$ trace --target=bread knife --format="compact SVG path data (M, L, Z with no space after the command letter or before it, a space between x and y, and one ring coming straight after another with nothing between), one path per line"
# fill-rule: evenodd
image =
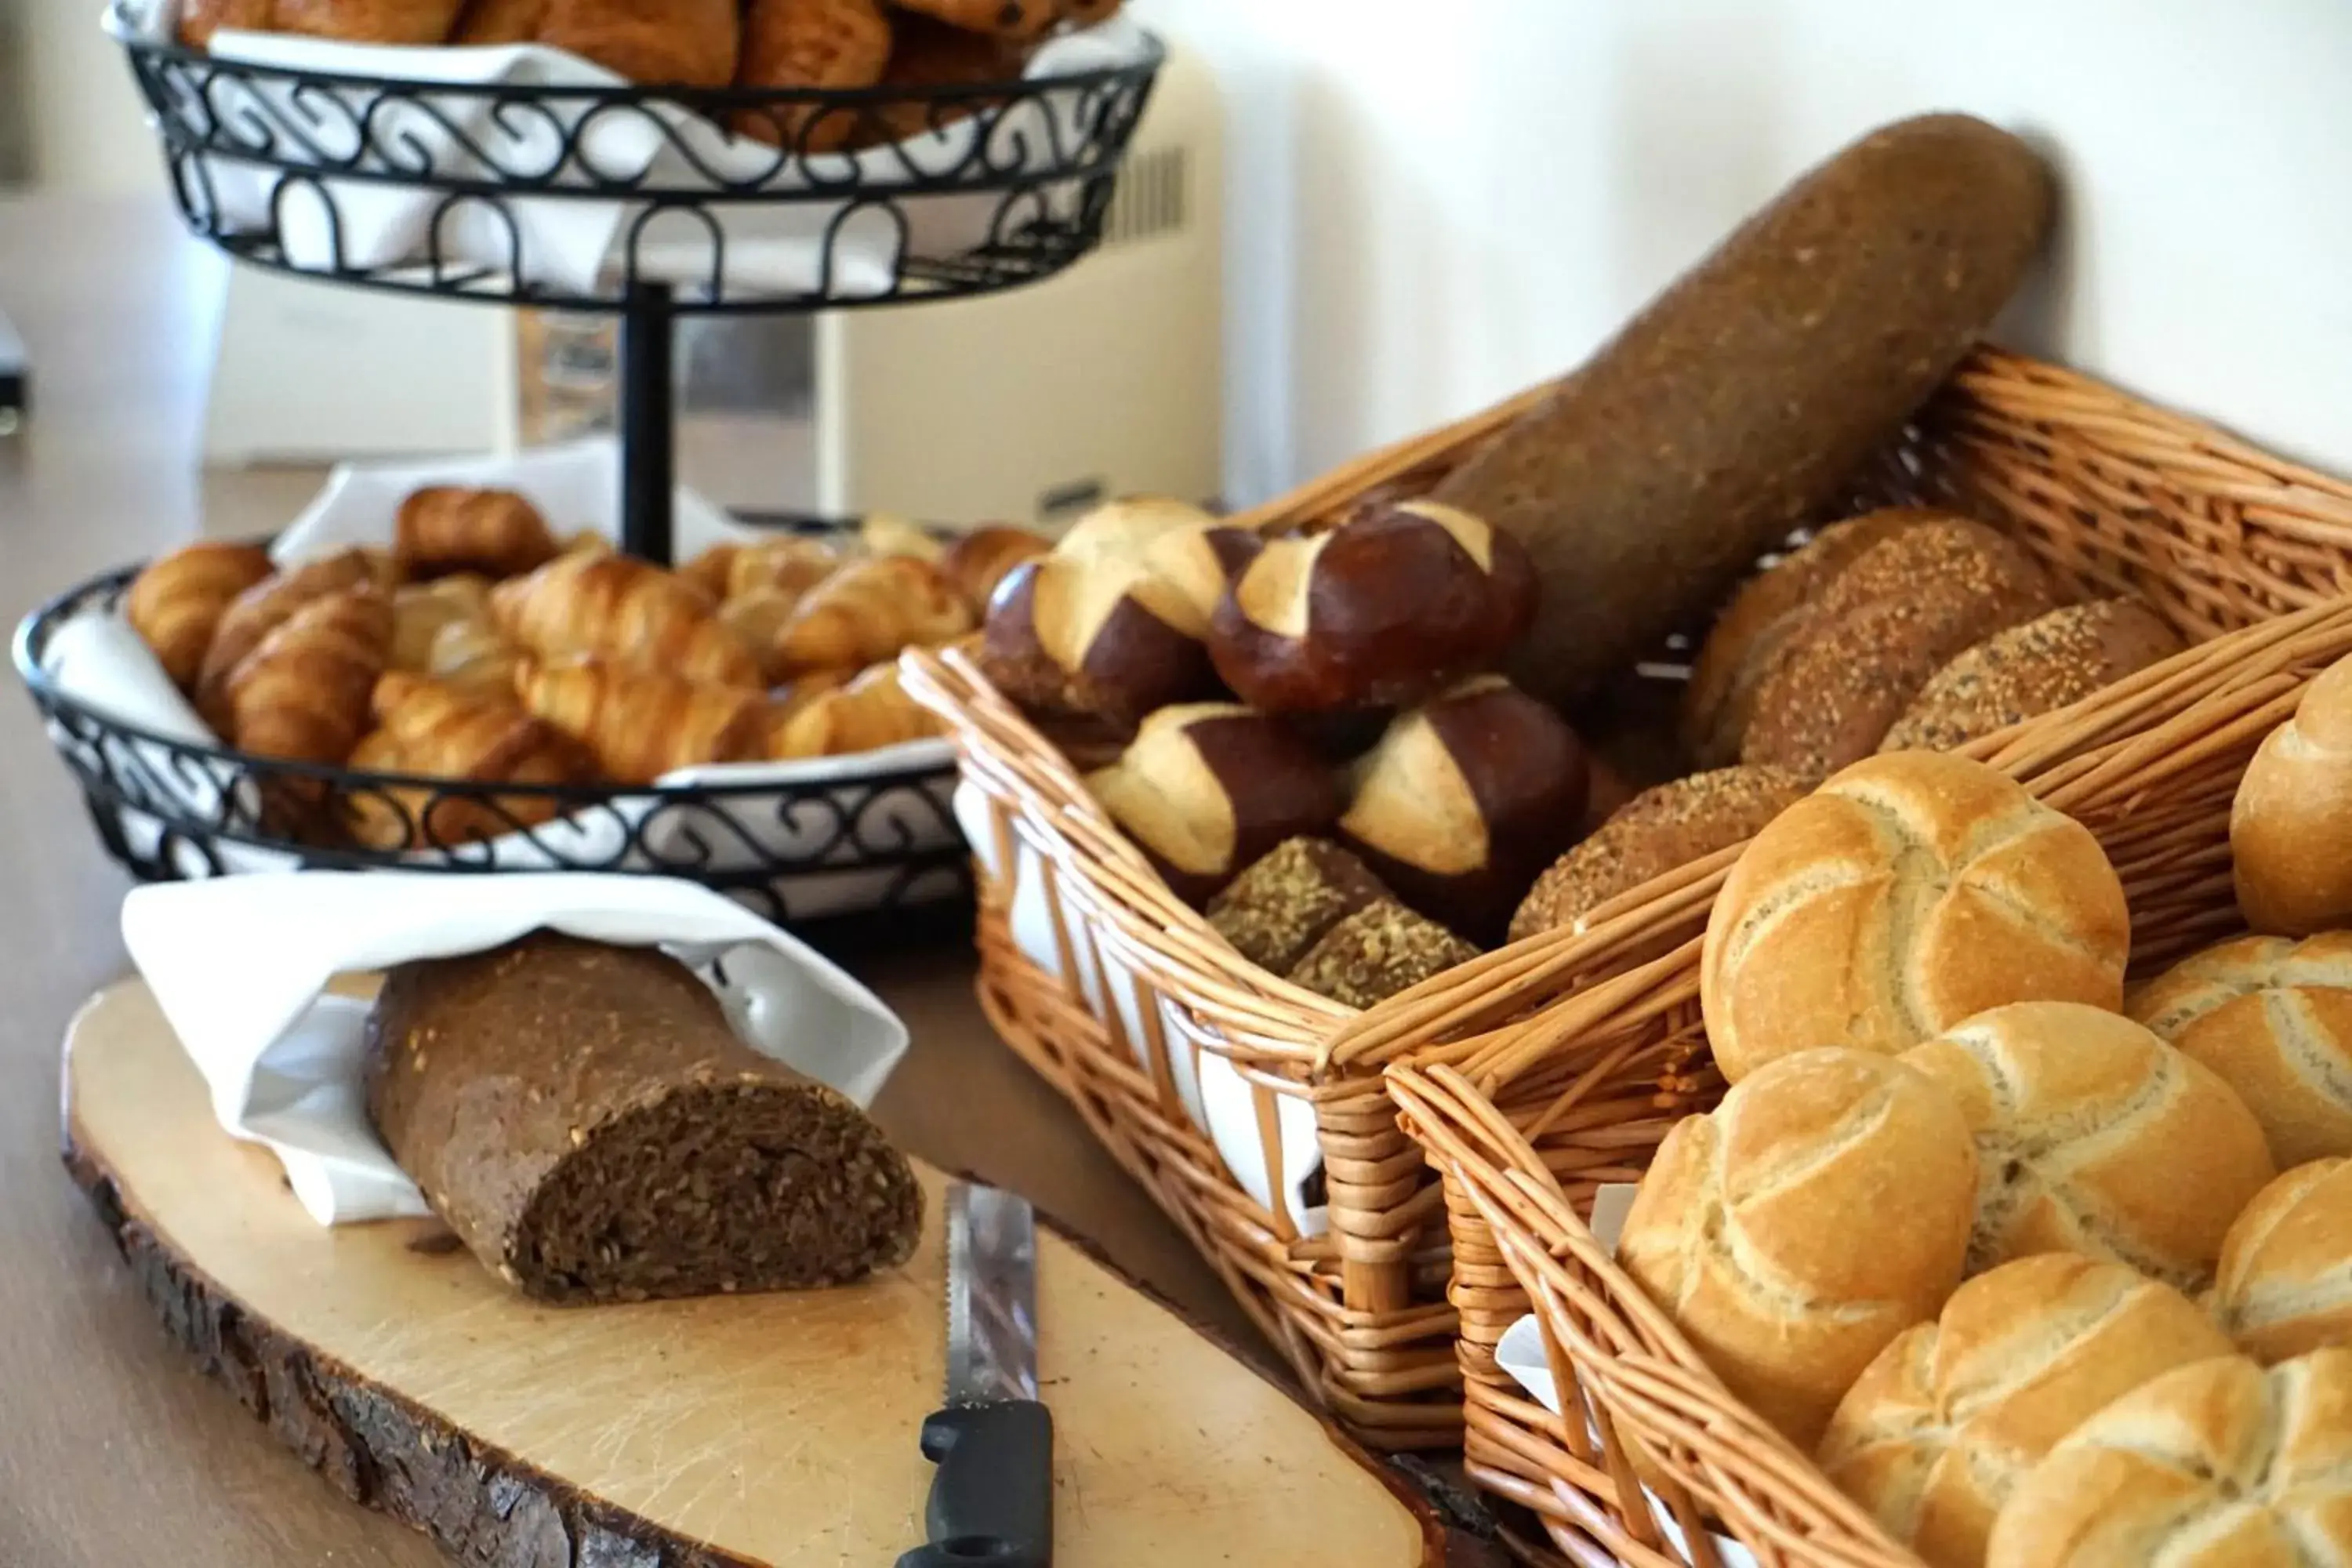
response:
M927 1543L901 1555L897 1568L947 1568L977 1563L1004 1568L1049 1568L1052 1553L1052 1424L1050 1412L1036 1397L1035 1242L1033 1207L1019 1195L977 1184L955 1182L947 1195L947 1403L923 1422L920 1450L936 1466L926 1508Z

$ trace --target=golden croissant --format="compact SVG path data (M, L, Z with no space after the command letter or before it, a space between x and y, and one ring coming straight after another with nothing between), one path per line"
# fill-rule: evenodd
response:
M526 498L510 490L434 485L418 489L404 499L397 514L395 554L411 578L429 578L463 571L501 579L532 571L558 555L559 546L544 518Z
M442 628L455 622L485 622L488 614L488 581L467 572L442 577L429 583L404 585L394 594L394 630L390 663L393 669L424 673L428 668L434 646Z
M198 710L216 731L226 733L233 727L227 705L227 687L238 666L275 630L313 600L359 585L372 584L388 590L397 580L397 568L387 552L353 547L318 559L255 584L236 597L222 615L200 667L194 694Z
M524 710L517 699L394 670L378 679L371 701L378 725L353 754L352 764L475 783L551 785L591 782L593 765L583 746ZM446 846L485 839L549 820L558 810L555 800L540 795L446 796L435 802L433 790L412 786L387 786L388 803L355 796L352 822L354 836L374 847Z
M182 547L151 563L132 581L122 605L126 619L155 655L174 684L186 691L196 682L206 651L227 608L240 595L269 576L273 568L267 552L257 546L217 542L201 542Z
M521 651L487 621L459 620L440 627L420 672L435 679L471 689L486 695L512 698Z
M890 658L908 646L930 646L950 640L972 628L973 616L962 595L936 565L909 556L883 556L852 562L807 593L772 645L772 668L786 675L819 668L860 668Z
M757 741L766 700L759 690L695 681L677 675L583 655L547 661L525 659L517 676L517 690L526 710L587 746L605 776L623 784L645 784L675 769L740 759Z
M394 616L389 599L372 584L331 593L305 605L279 626L240 664L226 690L230 739L240 751L316 764L343 764L369 723L371 693L388 657ZM286 778L268 786L264 805L285 825L300 834L327 791L320 781Z
M846 685L820 692L787 710L779 721L772 720L765 740L765 754L772 759L783 760L840 755L870 750L939 734L940 727L932 714L902 690L896 663L886 663L866 670Z
M528 651L545 658L581 654L624 661L699 681L747 687L763 686L761 666L751 652L717 617L711 604L693 586L655 567L618 555L568 555L523 577L499 584L491 593L492 616L501 630Z

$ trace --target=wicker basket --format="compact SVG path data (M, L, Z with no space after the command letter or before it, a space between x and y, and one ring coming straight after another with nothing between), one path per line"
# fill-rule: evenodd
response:
M960 656L915 652L906 661L908 688L947 720L962 761L958 813L981 862L982 1003L1006 1039L1075 1102L1095 1131L1202 1250L1301 1378L1360 1438L1377 1447L1452 1447L1462 1441L1462 1389L1447 1285L1509 1287L1508 1272L1492 1253L1451 1257L1444 1194L1397 1123L1380 1069L1419 1040L1431 987L1377 1010L1327 1058L1326 1048L1358 1016L1246 963L1171 892L1090 799L1073 768ZM1941 501L2009 529L2080 590L2139 593L2194 639L2213 637L2352 588L2352 494L2210 430L2066 372L1987 348L1966 363L1901 443L1853 487L1872 501ZM1387 448L1238 520L1263 526L1328 519L1374 490L1423 490L1543 395L1541 387L1460 424ZM1621 1073L1561 1111L1552 1133L1581 1132L1590 1182L1631 1178L1665 1125L1639 1074ZM1510 948L1453 972L1465 987L1513 986L1543 961ZM1627 925L1607 961L1627 965L1659 951L1649 925ZM1668 909L1696 898L1687 877L1653 886Z
M1447 1188L1460 1268L1453 1289L1464 1318L1470 1469L1481 1485L1535 1509L1570 1560L1644 1565L1713 1562L1712 1552L1675 1546L1611 1445L1630 1433L1681 1487L1652 1481L1658 1508L1692 1541L1694 1520L1711 1515L1766 1563L1914 1565L1916 1562L1717 1381L1674 1328L1614 1265L1588 1228L1592 1168L1623 1162L1622 1138L1580 1134L1571 1112L1589 1095L1625 1097L1668 1079L1696 1109L1721 1087L1706 1068L1698 1003L1700 945L1708 909L1737 850L1714 858L1579 933L1561 931L1521 944L1479 985L1441 975L1390 1019L1376 1014L1342 1047L1375 1041L1399 1020L1421 1045L1387 1072L1407 1131L1426 1147ZM2337 601L2208 643L2058 715L2032 733L2016 730L1972 749L2094 830L2117 867L2132 910L2135 975L2242 929L2232 898L2227 824L2237 783L2263 735L2290 714L2312 675L2352 651L2352 600ZM1495 1339L1532 1304L1565 1420L1536 1402L1494 1362Z

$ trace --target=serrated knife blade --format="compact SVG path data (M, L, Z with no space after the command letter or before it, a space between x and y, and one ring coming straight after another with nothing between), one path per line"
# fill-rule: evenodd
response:
M1033 1206L1017 1194L977 1184L956 1182L950 1185L947 1206L946 1405L923 1422L921 1452L937 1466L926 1510L927 1544L902 1554L898 1568L949 1568L950 1564L984 1563L1005 1568L1049 1568L1052 1544L1052 1425L1049 1412L1037 1399L1036 1242Z

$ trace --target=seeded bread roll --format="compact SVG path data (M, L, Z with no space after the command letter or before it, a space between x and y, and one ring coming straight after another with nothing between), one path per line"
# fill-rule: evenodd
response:
M2084 1421L2027 1474L1995 1522L1986 1557L1988 1568L2307 1568L2352 1561L2352 1352L2326 1348L2267 1371L2243 1357L2215 1358L2177 1369L2141 1385Z
M851 1101L741 1043L714 994L681 964L653 949L615 947L542 931L492 951L400 965L389 974L368 1023L367 1100L374 1128L437 1214L486 1266L527 1295L556 1302L625 1300L838 1284L906 1261L918 1239L922 1195L908 1163Z
M1430 498L1479 515L1528 546L1547 609L1510 668L1528 691L1568 703L1658 646L1667 634L1722 597L1759 556L1820 513L1927 397L1999 312L2037 249L2053 205L2050 174L2024 142L1969 116L1939 113L1889 125L1854 142L1801 179L1648 307L1539 405L1446 479Z
M2233 803L2231 835L2237 900L2249 924L2258 931L2297 936L2352 923L2352 658L2345 658L2326 670L2306 689L2294 716L2266 738L2245 772Z
M2080 825L2035 801L2017 784L1984 764L1938 752L1904 752L1860 762L1780 815L1748 845L1712 909L1702 953L1701 991L1706 1031L1717 1062L1733 1083L1772 1058L1830 1040L1891 1054L1934 1037L1993 1005L2046 998L2119 1008L2130 929L2122 887L2097 840Z
M2248 1204L2227 1232L2210 1304L2215 1318L2242 1351L2269 1364L2326 1345L2352 1344L2352 1160L2331 1158L2312 1161L2288 1170L2266 1186Z
M1998 634L1958 656L1936 674L1881 742L1881 752L1916 747L1948 751L2019 722L2067 706L2179 651L2185 646L2179 635L2142 604L2123 598L2063 607Z
M1934 1316L1960 1281L1977 1184L1977 1156L1957 1106L1919 1072L1885 1056L1825 1047L1788 1056L1734 1088L1716 1110L1675 1122L1642 1180L1618 1246L1618 1262L1677 1325L1733 1393L1803 1448L1811 1447L1853 1379L1902 1331Z
M1716 621L1695 660L1685 693L1679 728L1685 752L1703 767L1718 768L1737 761L1752 713L1758 682L1789 637L1803 624L1827 584L1860 553L1905 527L1945 515L1924 510L1887 509L1830 525L1781 563L1748 581Z
M1906 527L1860 553L1825 585L1813 611L1782 645L1759 679L1740 760L1795 768L1819 776L1870 755L1938 669L1975 643L2047 612L2055 603L2045 574L2021 548L1989 528L1955 517Z
M2263 1126L2273 1158L2283 1168L2326 1156L2352 1154L2352 932L2330 932L2301 941L2259 935L2235 939L2189 957L2141 990L2129 1003L2128 1015L2218 1074L2242 1097Z
M1970 1125L1983 1176L1968 1263L1972 1274L2012 1258L2047 1252L2069 1252L2119 1261L2183 1289L2200 1289L2210 1279L2231 1221L2275 1173L2259 1124L2232 1090L2210 1070L2123 1016L2079 1003L2041 1001L1995 1007L1901 1058L1952 1094Z
M1274 973L1286 973L1337 923L1376 901L1391 897L1386 889L1349 851L1328 840L1300 837L1288 839L1248 867L1207 905L1207 921L1249 961Z
M1542 931L1580 924L1587 912L1630 889L1750 837L1810 790L1810 780L1785 768L1734 766L1690 775L1644 791L1622 806L1586 839L1570 848L1542 873L1512 918L1507 938L1514 942Z
M2032 1465L2087 1416L2154 1377L2194 1362L2231 1353L2228 1340L2189 1299L2119 1264L2063 1254L2014 1260L1959 1286L1936 1321L1908 1330L1873 1362L1841 1402L1819 1451L1823 1472L1935 1568L1979 1568L1997 1511Z
M1376 900L1331 925L1289 972L1288 978L1305 988L1351 1007L1367 1008L1478 955L1480 949L1391 899Z

